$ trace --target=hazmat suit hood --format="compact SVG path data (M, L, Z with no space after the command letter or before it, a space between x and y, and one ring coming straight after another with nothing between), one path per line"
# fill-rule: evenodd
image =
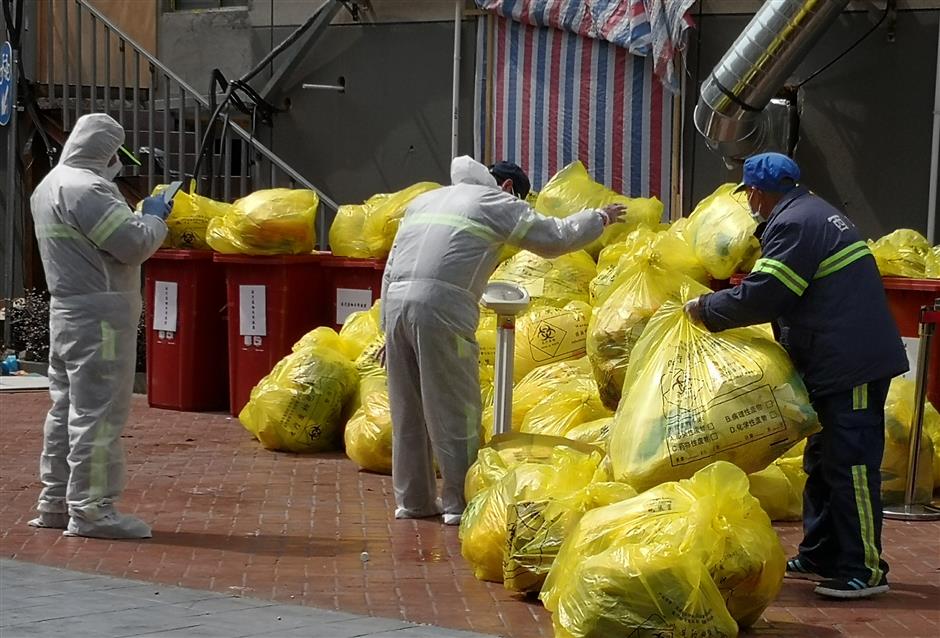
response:
M460 156L453 159L451 165L451 176L452 184L472 184L486 186L493 188L499 188L497 181L485 166L468 156Z
M107 168L124 142L125 136L124 129L118 122L108 115L100 113L83 115L77 121L63 148L58 165L79 169L89 170L102 177L108 178Z

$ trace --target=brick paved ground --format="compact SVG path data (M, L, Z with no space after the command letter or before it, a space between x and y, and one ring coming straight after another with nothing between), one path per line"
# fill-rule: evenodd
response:
M550 616L537 604L518 599L498 585L477 582L460 556L456 530L433 522L393 521L390 479L360 472L341 455L302 456L264 451L237 422L223 415L181 413L149 409L142 397L135 398L131 423L124 438L128 457L128 485L122 501L124 511L135 513L153 524L155 538L144 542L115 542L62 537L58 532L28 528L38 490L36 469L41 442L41 422L49 401L42 392L0 395L0 553L3 557L84 571L304 605L521 638L551 635ZM940 636L940 523L887 523L884 538L893 591L888 597L855 603L827 602L813 595L811 583L788 583L759 626L746 634L756 636L902 636L909 638ZM786 550L792 551L800 536L799 526L778 526Z

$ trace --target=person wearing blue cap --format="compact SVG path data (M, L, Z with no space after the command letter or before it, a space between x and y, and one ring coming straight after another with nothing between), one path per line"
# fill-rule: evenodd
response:
M848 217L800 184L800 169L792 159L779 153L762 153L744 161L742 184L736 190L744 190L753 215L759 222L757 233L763 252L750 274L736 287L708 294L686 303L686 314L711 332L769 322L803 378L823 429L809 438L804 453L805 485L803 516L804 536L797 555L787 562L787 577L817 581L816 594L842 599L863 598L888 591L887 564L881 558L882 513L880 468L884 449L884 407L891 378L909 369L900 335L888 307L882 281L871 252Z

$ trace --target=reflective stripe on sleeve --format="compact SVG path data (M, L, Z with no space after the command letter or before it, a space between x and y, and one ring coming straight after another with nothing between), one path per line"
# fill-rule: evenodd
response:
M107 213L98 221L88 234L89 239L94 243L99 246L104 242L126 221L131 217L127 210L119 206Z
M863 241L858 241L839 251L821 262L817 271L814 276L814 279L819 279L832 274L846 267L861 258L867 255L871 255L871 251L867 244Z
M777 279L798 296L802 296L809 284L806 281L784 263L777 260L766 258L760 258L751 272L760 272L771 275Z
M404 219L402 223L403 228L417 224L438 225L443 225L465 231L473 235L490 242L500 241L499 237L494 231L482 224L458 215L430 213L422 213L409 216Z

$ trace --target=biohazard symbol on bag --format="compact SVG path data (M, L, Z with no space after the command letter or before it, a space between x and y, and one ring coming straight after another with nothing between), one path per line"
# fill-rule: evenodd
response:
M548 321L541 321L528 341L533 353L533 359L537 362L553 360L558 358L583 354L584 350L584 339L587 333L579 334L580 330L575 331L569 340L569 331ZM540 352L545 356L539 356Z

